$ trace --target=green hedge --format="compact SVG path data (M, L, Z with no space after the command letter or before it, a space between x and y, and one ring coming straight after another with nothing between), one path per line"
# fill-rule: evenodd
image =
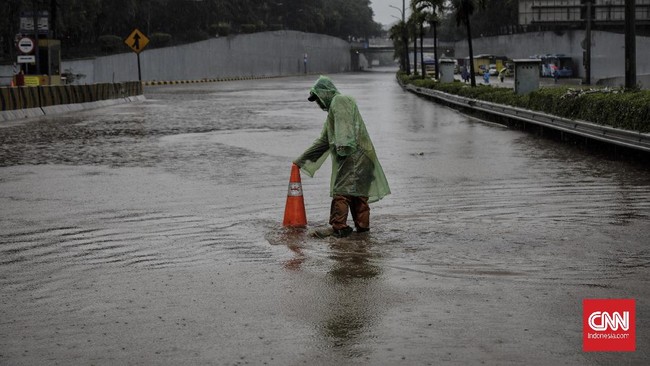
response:
M210 29L211 33L220 36L227 36L229 35L231 31L231 27L230 23L223 22L219 22L219 23L210 25Z
M420 87L433 89L455 95L538 111L566 118L587 121L602 125L646 133L650 133L650 91L642 90L635 90L629 91L621 89L557 86L545 88L525 95L516 95L512 89L481 85L473 87L461 82L442 83L398 73L398 77L402 83L409 84Z
M241 27L241 32L244 33L254 33L256 30L256 25L252 24L242 24Z
M153 33L150 37L151 43L151 47L154 48L165 47L169 45L172 39L172 38L171 34L159 32L155 32L157 33Z
M122 38L115 35L103 35L97 38L100 45L101 50L107 52L113 52L120 48L124 46Z

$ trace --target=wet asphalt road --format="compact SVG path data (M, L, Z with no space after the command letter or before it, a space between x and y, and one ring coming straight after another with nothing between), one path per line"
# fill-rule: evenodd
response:
M371 234L341 239L315 239L281 228L291 161L318 136L326 114L305 100L316 76L147 88L146 102L2 125L0 135L0 365L139 364L289 365L564 364L648 364L650 340L650 172L644 166L600 158L569 146L473 119L400 90L392 73L332 74L338 89L356 97L394 194L371 206ZM586 298L636 298L637 351L633 353L582 353L582 300ZM308 217L311 227L327 224L329 163L311 179L302 177Z

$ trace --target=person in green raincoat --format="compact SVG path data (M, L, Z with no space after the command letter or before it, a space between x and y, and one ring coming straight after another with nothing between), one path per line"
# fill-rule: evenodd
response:
M391 192L382 168L379 162L373 145L355 101L352 97L340 93L329 77L321 76L310 90L308 100L317 103L321 109L328 113L321 134L305 152L293 162L305 173L312 177L329 155L332 159L332 171L330 185L330 194L332 200L329 223L332 229L315 231L316 236L333 235L337 237L348 236L354 230L347 224L348 210L351 213L357 232L367 232L370 228L370 210L368 204L380 200Z

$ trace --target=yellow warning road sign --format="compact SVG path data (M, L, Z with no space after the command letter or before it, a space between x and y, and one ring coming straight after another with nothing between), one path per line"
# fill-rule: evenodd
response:
M140 30L136 28L131 33L124 41L134 52L139 53L146 47L149 42L149 40Z

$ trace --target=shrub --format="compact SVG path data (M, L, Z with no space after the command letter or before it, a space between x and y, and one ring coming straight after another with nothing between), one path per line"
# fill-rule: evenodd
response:
M119 49L123 44L123 39L115 35L103 35L97 38L100 45L101 50L107 52L113 52Z
M436 82L434 80L430 79L416 79L412 81L413 85L424 88L433 89Z
M244 33L254 33L256 29L256 26L253 24L242 24L241 27L241 32Z
M231 31L231 27L230 23L223 22L219 22L221 23L211 25L210 29L213 35L214 34L215 34L219 36L227 36L229 35Z
M182 39L183 39L188 42L196 42L205 40L211 38L208 33L205 32L200 30L190 30L182 34Z
M172 37L171 34L157 32L159 33L153 33L150 38L150 42L152 47L155 48L168 46L171 41Z
M258 21L256 24L256 31L261 32L266 31L268 27L263 21Z

